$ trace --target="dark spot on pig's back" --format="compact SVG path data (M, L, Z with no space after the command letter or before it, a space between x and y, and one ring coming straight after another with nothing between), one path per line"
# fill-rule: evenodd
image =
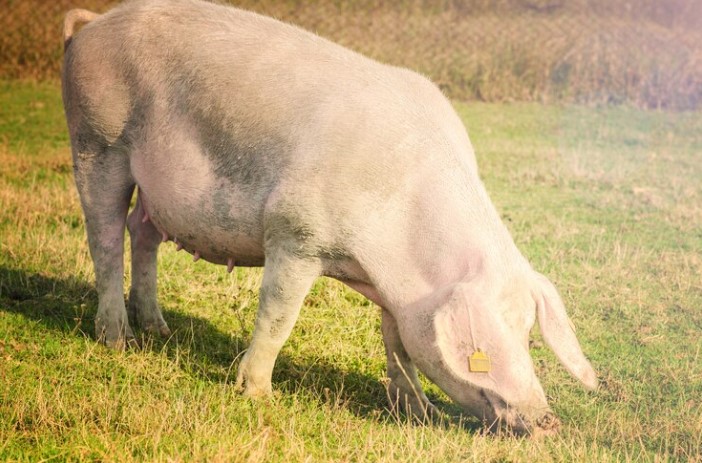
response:
M267 196L288 164L292 147L292 143L279 134L275 133L275 128L267 127L255 120L248 120L243 116L226 111L211 111L206 114L196 114L198 134L205 153L212 163L215 175L229 180L249 195Z
M254 217L260 211L250 210L240 210L233 214L232 209L242 208L242 206L236 204L231 191L224 186L225 182L222 182L221 186L213 192L212 199L212 204L215 216L210 218L210 225L220 227L230 232L244 234L248 236L252 234L254 226ZM262 200L260 197L256 204L262 204Z
M271 129L263 126L255 121L246 120L240 115L225 111L215 110L206 114L197 113L192 116L196 121L197 132L200 146L213 167L213 174L218 180L218 188L211 193L214 216L209 218L209 225L220 227L227 231L249 236L256 236L261 233L263 208L269 195L279 182L288 165L293 145ZM246 204L237 204L237 198L246 198Z

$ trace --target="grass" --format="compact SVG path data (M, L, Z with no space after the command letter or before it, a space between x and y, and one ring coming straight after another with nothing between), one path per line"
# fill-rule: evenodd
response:
M443 426L421 426L390 415L382 381L385 368L378 309L356 293L331 280L319 280L305 302L301 317L277 364L274 376L275 398L256 402L237 396L232 387L238 361L252 334L261 270L238 269L230 276L224 268L195 262L164 244L159 259L159 298L174 336L167 340L148 340L143 351L111 352L93 341L93 322L97 301L80 208L72 180L70 155L62 119L59 90L55 83L0 82L0 431L0 461L702 461L702 183L702 118L699 114L561 105L456 103L456 108L469 128L487 188L519 246L535 267L556 281L575 323L582 346L600 375L603 387L596 393L586 393L570 378L548 350L537 343L531 353L551 405L565 423L560 435L544 440L498 438L481 433L473 419L451 421ZM435 386L427 383L428 396L455 417L459 412Z
M298 0L262 1L258 0L228 0L233 4L291 22L382 61L419 70L438 83L449 96L458 100L614 103L650 108L695 109L702 105L702 4L697 0L635 0L624 2L605 0L398 0L391 2L356 0L317 2ZM9 4L0 14L0 78L58 79L62 55L61 30L65 11L78 7L103 12L116 4L116 0L5 0Z

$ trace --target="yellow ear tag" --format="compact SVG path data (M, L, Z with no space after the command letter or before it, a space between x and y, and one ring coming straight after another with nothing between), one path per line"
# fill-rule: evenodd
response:
M477 349L473 354L469 356L469 369L471 372L486 373L491 372L491 365L489 356L485 353Z

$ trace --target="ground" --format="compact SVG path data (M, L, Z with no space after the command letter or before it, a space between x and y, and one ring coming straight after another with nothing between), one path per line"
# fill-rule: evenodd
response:
M238 362L251 337L261 270L238 269L228 276L225 267L196 262L167 244L161 247L159 299L174 337L145 341L145 349L119 353L93 342L93 323L97 302L81 212L75 189L58 85L0 81L0 461L575 461L702 460L702 179L702 118L699 113L673 113L617 107L522 104L454 103L472 136L485 184L516 242L535 267L556 282L574 322L583 348L603 382L598 393L585 392L560 366L534 330L533 357L549 401L565 425L557 437L539 440L485 436L478 422L460 413L437 388L425 381L430 398L454 418L441 425L424 426L390 415L383 385L384 359L378 308L340 283L320 278L306 300L299 321L275 368L273 400L253 401L239 396L232 387Z

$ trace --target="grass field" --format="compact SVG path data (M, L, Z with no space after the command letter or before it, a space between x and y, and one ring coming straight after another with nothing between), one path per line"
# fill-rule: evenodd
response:
M119 353L97 345L92 338L97 301L81 213L72 178L70 157L57 84L0 81L0 461L541 461L702 461L702 116L698 113L646 112L632 109L528 104L455 104L470 131L486 186L518 244L535 267L552 278L564 297L584 349L601 377L602 387L596 394L583 391L558 364L553 355L537 341L531 354L552 406L565 423L559 436L543 440L500 438L483 434L474 419L459 420L458 411L436 387L427 384L429 397L455 418L440 426L420 426L389 414L383 385L384 359L377 307L334 281L320 279L306 300L299 321L278 362L274 375L275 398L255 402L236 395L232 387L238 361L251 336L261 271L241 269L229 276L223 268L192 260L164 244L159 259L159 298L174 337L147 341L144 350Z

